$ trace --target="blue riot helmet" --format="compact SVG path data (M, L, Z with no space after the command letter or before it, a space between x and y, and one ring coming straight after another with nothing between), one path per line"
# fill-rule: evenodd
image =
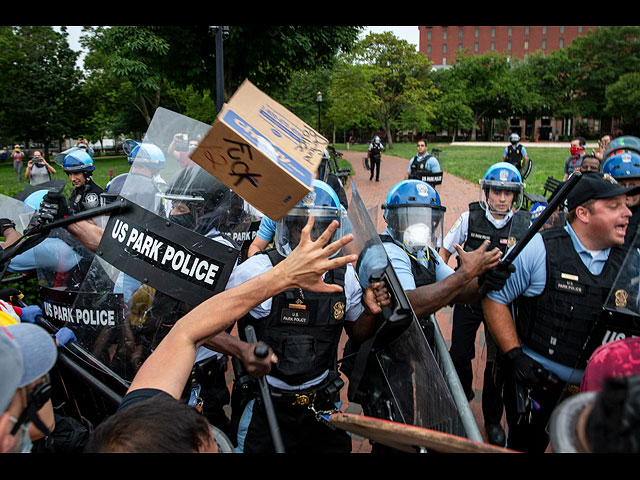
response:
M506 162L498 162L490 167L479 182L481 187L479 197L479 203L485 210L493 214L505 215L510 211L518 211L522 205L525 185L523 181L520 173L516 167Z
M310 192L284 217L276 223L275 240L276 250L285 257L295 249L299 242L300 233L308 221L309 217L314 216L314 223L310 238L315 241L326 229L334 219L340 223L329 242L330 243L342 237L345 224L345 215L335 191L325 182L318 180L314 180L314 189Z
M166 163L165 156L162 150L156 144L142 142L142 143L129 139L123 143L123 150L127 155L129 164L133 164L135 161L136 166L144 166L148 168L152 171L156 171L164 168Z
M403 245L410 253L414 254L424 249L428 246L435 248L441 246L444 230L444 214L446 210L441 204L439 195L435 189L427 183L420 180L412 179L397 183L389 192L386 199L386 203L382 205L388 232L397 243Z
M603 161L605 161L610 157L619 153L628 152L632 152L640 155L640 139L636 137L632 136L621 136L611 141L606 147L603 156Z
M73 147L62 152L55 157L54 160L57 164L62 166L63 171L68 174L70 173L83 172L88 178L95 169L94 161L87 151L78 147Z
M631 180L640 179L640 154L630 151L623 151L625 152L615 153L606 159L602 168L603 174L609 174L618 181Z

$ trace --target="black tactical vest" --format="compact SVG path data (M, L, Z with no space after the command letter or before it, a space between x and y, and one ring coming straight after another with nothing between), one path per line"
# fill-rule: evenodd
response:
M521 167L522 163L523 156L522 151L522 146L523 145L519 144L514 148L512 144L507 147L507 154L505 158L505 162L509 163L515 166L519 169Z
M300 385L317 377L327 370L337 371L337 350L342 333L346 308L346 297L343 289L340 293L320 293L297 289L288 290L272 298L271 314L263 318L255 318L249 313L237 323L243 339L245 326L249 324L254 326L257 339L267 343L278 357L278 364L271 369L270 375L292 385ZM326 272L325 283L336 284L344 287L345 266ZM274 248L263 252L268 255L273 265L284 259Z
M546 268L547 274L545 288L540 295L533 297L520 296L514 303L516 310L516 327L522 343L546 358L571 368L584 368L590 352L583 352L585 344L589 338L596 322L603 314L603 307L608 293L622 264L625 248L614 246L600 275L593 275L584 264L575 250L569 234L562 228L554 228L541 232L546 248Z
M490 240L489 250L495 247L499 248L503 253L521 239L528 229L531 221L531 213L526 210L520 210L514 213L511 219L500 229L496 228L487 218L484 208L480 206L479 202L474 202L469 205L469 222L467 238L464 245L464 250L468 252L475 250L486 240Z
M426 163L432 156L427 154L421 161L417 161L417 154L414 158L410 166L409 179L415 179L423 181L433 186L438 185L442 183L443 173L442 171L438 172L432 172L426 168Z
M96 184L90 179L87 179L85 185L75 188L70 197L69 202L69 208L72 213L77 213L94 208L99 207L100 205L100 196L103 191L103 189Z

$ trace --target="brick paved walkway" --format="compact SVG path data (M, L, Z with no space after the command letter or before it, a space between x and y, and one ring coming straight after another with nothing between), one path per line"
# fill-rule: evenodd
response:
M387 194L393 185L405 179L409 163L409 159L400 158L389 155L382 155L380 182L369 181L369 173L363 166L364 152L343 151L343 157L351 163L355 173L351 178L369 211L378 211L378 217L374 221L380 233L384 227L385 223L383 217L381 206L385 201ZM451 175L447 175L445 170L442 184L436 188L441 198L441 204L446 207L444 230L445 235L461 213L468 210L468 204L478 199L479 188L477 183L473 183ZM482 376L486 359L484 348L484 334L481 326L477 335L476 346L476 357L474 361L474 383L475 397L471 402L471 407L481 432L485 435L481 411L482 383ZM451 333L451 307L445 307L436 314L436 319L445 339L449 344ZM353 452L367 452L371 449L368 441L354 436ZM351 411L346 398L346 385L343 391L343 401L346 407L342 410L357 412L357 407L351 406ZM350 181L347 187L347 194L350 199L352 189ZM455 259L451 258L449 264L454 265Z

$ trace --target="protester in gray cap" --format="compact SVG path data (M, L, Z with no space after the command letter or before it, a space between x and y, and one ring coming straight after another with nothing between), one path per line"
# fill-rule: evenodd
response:
M54 428L49 419L43 420L38 413L50 399L50 387L46 376L57 360L57 349L53 338L42 328L36 325L27 323L17 323L0 328L0 403L3 413L0 419L0 426L4 427L0 432L0 451L27 453L31 451L32 441L29 431L31 424L46 435Z

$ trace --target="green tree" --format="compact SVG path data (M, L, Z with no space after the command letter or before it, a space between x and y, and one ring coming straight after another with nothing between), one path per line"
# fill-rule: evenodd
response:
M611 116L621 118L627 134L640 135L640 73L634 72L621 75L616 82L606 87L605 93L605 97L607 101L604 111Z
M3 28L1 37L13 51L3 56L3 60L13 59L10 65L3 65L8 68L3 71L3 94L0 100L0 112L4 133L16 139L30 140L44 143L47 157L50 141L72 134L79 124L83 109L82 104L78 102L80 74L75 67L77 54L69 48L66 31L57 32L50 26L19 26Z
M344 61L352 67L342 69L343 73L354 72L363 83L359 84L344 81L344 76L335 78L342 81L342 88L352 87L347 91L342 91L342 97L354 96L365 116L372 116L377 120L379 125L387 134L388 149L393 149L393 136L398 129L427 128L434 112L433 101L438 93L429 74L431 64L424 55L416 51L415 47L404 40L398 39L390 31L379 34L370 34L356 45L352 53L344 56ZM335 93L338 88L332 88Z
M576 38L567 48L568 57L572 60L574 69L571 73L575 75L576 94L574 100L579 108L581 115L585 117L600 118L606 106L606 86L613 85L622 74L640 71L640 44L637 40L640 36L640 26L603 26L590 31L586 35Z

